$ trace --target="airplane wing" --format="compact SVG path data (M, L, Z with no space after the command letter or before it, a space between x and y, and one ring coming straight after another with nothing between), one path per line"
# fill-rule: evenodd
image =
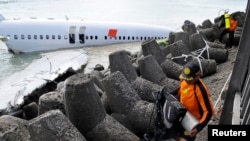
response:
M9 37L1 36L0 34L0 39L1 41L5 41L9 40Z
M57 78L65 73L69 70L75 70L73 71L81 70L83 66L86 66L88 61L88 56L86 50L80 49L76 49L74 50L63 50L52 52L42 53L40 59L34 60L31 64L21 71L17 72L3 80L0 81L0 109L4 109L7 108L7 104L10 102L11 105L15 105L23 103L23 97L32 93L35 89L40 88L47 84L48 81L53 81Z

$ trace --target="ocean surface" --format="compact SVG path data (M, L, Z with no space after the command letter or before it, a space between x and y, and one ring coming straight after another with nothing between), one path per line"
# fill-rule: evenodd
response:
M40 18L52 18L61 19L67 17L70 19L85 19L107 21L123 22L142 23L167 26L173 28L177 31L180 30L183 23L186 19L193 21L197 25L201 24L204 20L209 19L213 22L216 17L223 14L224 10L229 10L229 14L236 11L241 11L245 12L247 4L247 0L52 0L0 0L0 12L6 19L35 17ZM4 43L0 42L0 82L12 74L23 69L36 59L39 58L39 54L31 54L13 55L8 52ZM86 48L90 58L89 62L86 68L86 72L90 71L96 64L102 64L106 69L108 66L108 55L115 51L123 49L133 52L139 51L141 43L132 43L130 44L115 45L99 47L92 47ZM1 98L1 91L0 96Z

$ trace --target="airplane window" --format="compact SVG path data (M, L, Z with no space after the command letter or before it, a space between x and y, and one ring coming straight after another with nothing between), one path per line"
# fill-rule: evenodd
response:
M147 37L144 37L144 40L147 40Z
M16 35L14 35L14 39L18 39L18 36Z
M68 39L67 34L66 36L65 34L64 39Z
M31 35L28 35L28 39L31 39Z
M55 35L52 35L52 39L55 39Z
M98 38L98 36L95 36L96 41Z
M135 39L133 35L132 38L133 41Z
M91 41L93 38L92 34L90 37Z
M123 36L123 40L125 40L125 38L127 37Z
M25 36L23 35L21 35L21 39L25 39Z
M88 36L86 36L87 41L88 40Z
M143 40L143 37L141 37L141 40Z
M34 35L34 39L37 39L37 35Z
M107 40L107 36L104 36L104 39Z
M57 38L60 39L61 39L61 35L58 35Z
M121 36L119 36L119 40L121 40Z
M137 40L140 38L137 36L136 39Z
M130 36L128 36L128 40L130 40Z
M40 35L40 39L43 39L43 35Z
M49 39L49 35L46 35L46 39Z

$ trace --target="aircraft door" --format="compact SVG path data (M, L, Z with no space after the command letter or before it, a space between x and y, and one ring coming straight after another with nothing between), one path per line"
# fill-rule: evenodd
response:
M86 27L85 26L81 26L79 30L79 40L81 44L84 44L85 42L85 31Z
M75 42L75 38L76 26L70 26L69 33L69 42L70 44L74 44Z

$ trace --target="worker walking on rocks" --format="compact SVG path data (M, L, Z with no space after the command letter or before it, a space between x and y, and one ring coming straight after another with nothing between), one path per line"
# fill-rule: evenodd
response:
M225 20L225 25L224 23L225 29L223 26L223 29L220 35L219 41L222 42L223 38L223 36L227 34L228 32L229 36L229 46L228 44L229 48L230 48L236 45L235 43L234 34L235 31L237 27L238 23L238 22L235 17L234 15L229 16L228 12L227 14L226 12L224 16L223 16Z
M194 117L198 119L198 124L189 132L180 125L175 128L176 138L177 141L194 141L196 137L197 134L207 125L214 113L214 110L212 102L210 97L210 93L207 87L200 77L201 77L201 73L199 65L192 61L187 63L184 67L182 72L180 76L180 87L172 93L174 94L172 95L177 95L181 104L185 107L187 111L191 113Z

